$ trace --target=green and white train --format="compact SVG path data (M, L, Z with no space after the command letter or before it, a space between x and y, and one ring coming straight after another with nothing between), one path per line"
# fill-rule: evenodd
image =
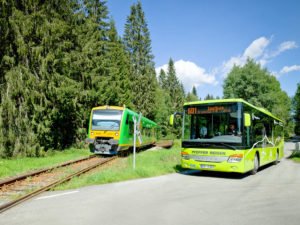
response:
M100 106L92 109L90 117L88 135L87 141L89 144L90 151L96 154L111 155L115 155L121 151L127 150L133 146L134 134L134 116L137 120L139 115L135 112L125 107L111 106ZM137 140L136 145L138 148L153 145L157 140L157 129L158 127L156 123L142 116L140 126L140 131L142 135L142 144Z

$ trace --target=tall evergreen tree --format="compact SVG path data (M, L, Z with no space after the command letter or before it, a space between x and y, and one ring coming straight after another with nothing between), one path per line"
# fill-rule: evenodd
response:
M130 14L127 18L125 26L125 30L123 39L126 49L129 53L132 65L133 65L133 73L134 77L133 81L133 103L137 111L142 112L146 116L153 119L154 118L155 98L155 94L157 86L157 83L151 47L150 31L149 33L148 27L142 7L140 0L139 2L131 6Z
M207 94L205 98L203 99L206 100L213 100L214 99L213 95Z
M25 155L39 155L42 146L47 148L54 147L62 147L71 143L74 137L73 133L77 116L75 106L77 85L71 80L63 76L68 70L66 64L68 52L73 48L74 38L70 24L73 22L73 3L69 1L49 1L45 2L33 1L1 1L1 9L5 8L4 18L1 18L1 31L3 26L7 33L3 38L7 45L2 53L0 73L2 78L0 114L1 112L0 131L0 154L4 156ZM61 111L62 107L69 113L68 120L63 124L59 123L62 113ZM58 131L65 126L63 134ZM61 126L55 126L56 123Z
M300 83L298 83L296 92L294 97L293 100L294 115L295 125L294 131L296 135L300 135Z
M190 102L193 101L198 101L199 99L197 95L197 92L195 86L193 86L192 91L188 93L186 97L186 101Z
M167 80L167 76L164 70L162 69L161 69L159 74L158 81L159 84L162 89L167 89L167 82L166 84Z
M197 97L198 97L196 88L193 84L192 93L193 95Z
M167 89L170 94L171 100L171 108L174 112L177 111L181 110L182 106L184 102L185 97L184 90L182 83L178 80L175 68L174 63L172 59L170 59L168 65L168 70L166 82Z
M109 84L106 88L106 92L108 93L105 104L112 105L117 105L121 106L124 104L130 108L134 107L132 103L133 98L133 94L132 89L133 89L132 80L133 80L131 63L129 55L126 51L121 39L118 35L116 30L114 21L111 18L110 23L110 27L108 31L108 50L106 54L107 61L106 62L106 67L108 68L109 78Z

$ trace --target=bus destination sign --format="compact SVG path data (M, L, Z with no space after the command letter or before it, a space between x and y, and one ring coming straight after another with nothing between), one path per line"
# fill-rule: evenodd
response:
M231 108L230 107L220 106L209 106L205 107L190 107L187 109L187 113L188 115L205 114L223 113L229 113L231 112Z

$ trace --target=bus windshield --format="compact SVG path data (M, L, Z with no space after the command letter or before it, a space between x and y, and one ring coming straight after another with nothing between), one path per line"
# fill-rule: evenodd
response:
M241 104L239 103L221 103L223 104L207 105L189 105L184 108L183 135L183 140L191 142L212 143L242 143Z
M115 131L119 130L120 126L120 123L122 115L122 111L120 110L94 110L92 116L92 130L104 130Z

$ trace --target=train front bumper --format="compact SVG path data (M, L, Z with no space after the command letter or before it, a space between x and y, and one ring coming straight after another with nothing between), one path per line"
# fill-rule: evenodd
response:
M96 138L95 139L91 138L87 138L86 141L89 145L90 151L96 154L112 155L116 155L118 151L119 144L119 140L112 139L108 139Z

